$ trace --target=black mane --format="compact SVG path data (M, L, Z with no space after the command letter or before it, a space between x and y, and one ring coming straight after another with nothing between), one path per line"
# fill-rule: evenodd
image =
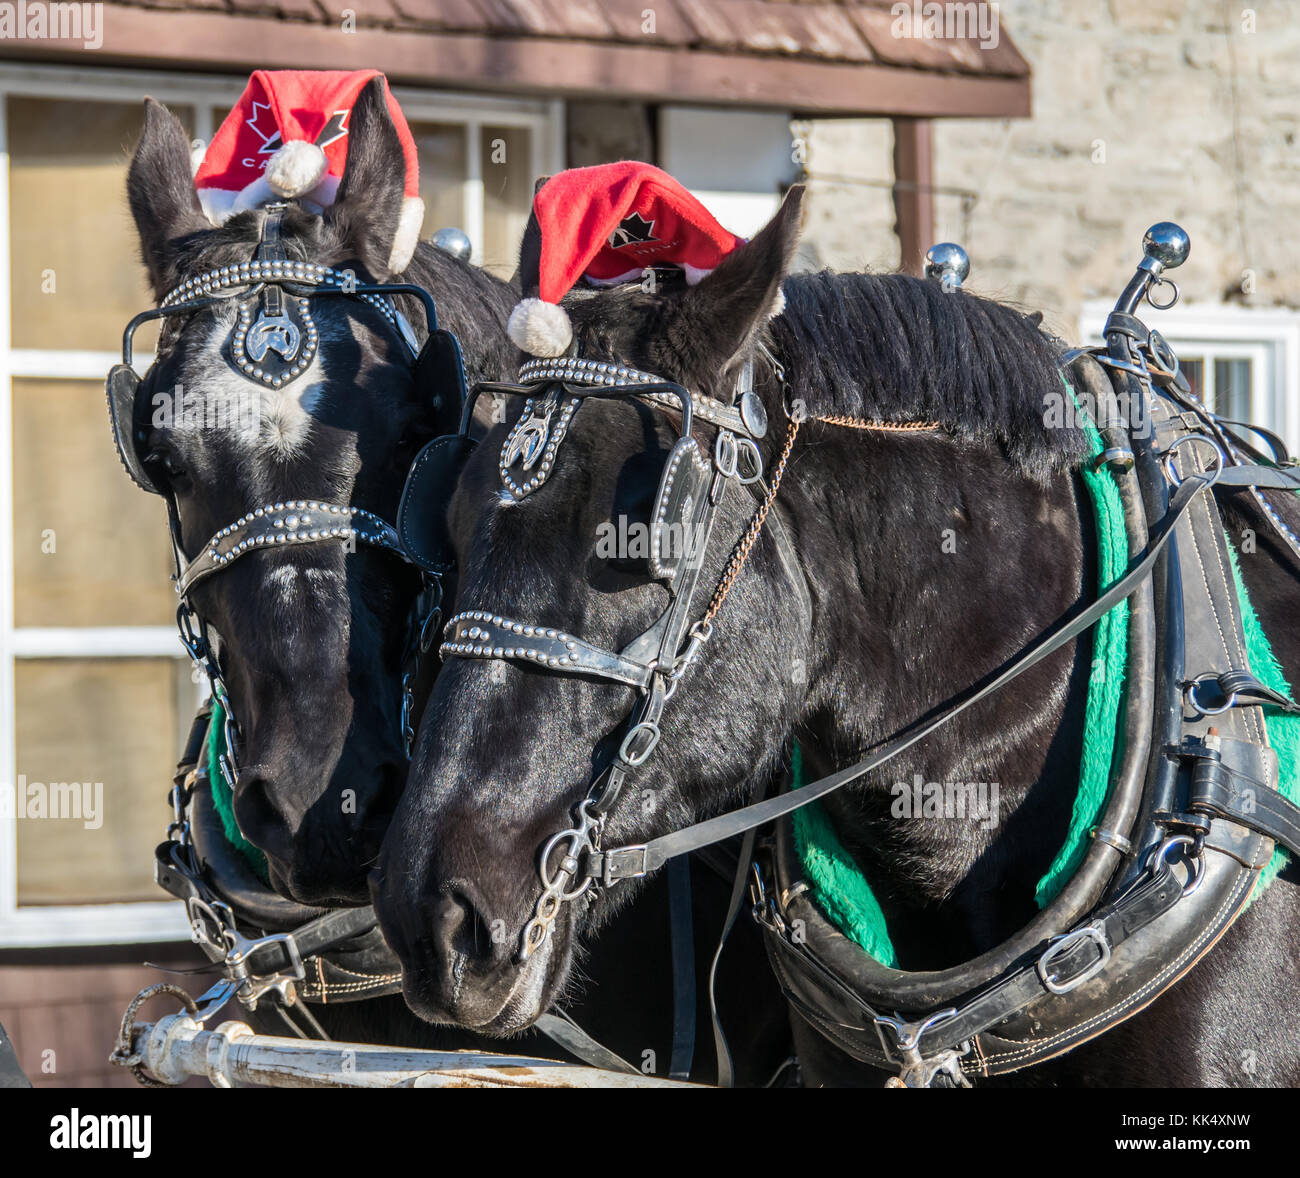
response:
M787 377L789 398L801 398L811 414L900 421L934 420L960 437L975 440L995 439L1009 457L1037 478L1073 464L1084 448L1079 429L1048 423L1045 398L1065 393L1055 355L1035 320L1015 308L966 293L946 293L937 282L898 275L820 273L788 277L784 284L785 312L770 322L770 337Z

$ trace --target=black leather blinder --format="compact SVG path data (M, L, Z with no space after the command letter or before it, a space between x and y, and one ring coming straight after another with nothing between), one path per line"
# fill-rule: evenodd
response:
M456 564L448 528L447 509L461 471L478 443L464 434L456 433L434 438L417 456L406 481L398 511L396 524L399 539L409 558L425 571L440 575L450 572Z
M149 382L141 378L129 364L118 363L110 370L106 382L107 401L112 430L119 457L128 474L138 487L147 492L160 495L164 492L154 481L146 468L144 450L149 435Z

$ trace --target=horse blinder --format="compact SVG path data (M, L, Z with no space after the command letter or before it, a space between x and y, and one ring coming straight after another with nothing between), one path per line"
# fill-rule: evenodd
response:
M141 378L129 364L119 362L110 370L106 382L106 395L112 430L119 457L127 473L139 488L150 493L162 495L164 490L156 483L146 467L143 450L148 438L149 380Z

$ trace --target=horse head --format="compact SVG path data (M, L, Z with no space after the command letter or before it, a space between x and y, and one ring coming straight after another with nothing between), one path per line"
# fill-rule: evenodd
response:
M424 441L456 425L460 409L459 377L446 365L425 367L403 330L402 311L422 330L425 313L415 297L313 297L292 286L246 284L219 292L237 297L199 299L204 281L263 257L312 282L328 271L340 285L407 281L434 291L449 314L444 324L470 333L481 361L494 353L480 324L505 315L504 285L426 245L400 277L387 269L403 197L404 159L379 78L372 81L354 104L347 164L336 202L320 216L289 206L244 211L215 229L203 215L191 175L189 143L180 122L152 100L129 171L128 193L152 287L160 304L181 304L180 313L163 317L155 362L140 391L148 400L133 452L146 481L166 498L182 564L210 553L216 566L182 587L196 622L215 633L219 672L237 728L234 809L242 833L267 855L270 881L281 894L305 903L362 902L365 879L407 775L400 686L421 579L388 538L408 466Z
M443 664L419 735L410 782L384 846L371 888L387 939L403 960L406 1000L421 1016L503 1035L529 1025L563 990L582 940L636 891L635 883L559 905L548 934L521 953L540 903L539 849L575 823L575 813L627 738L628 719L644 692L627 682L555 673L577 640L616 653L656 630L676 575L651 566L650 532L672 454L680 477L668 494L683 520L694 521L700 492L684 490L688 462L710 468L717 430L698 417L684 433L702 446L693 460L683 450L681 405L631 396L593 396L576 405L542 383L532 407L508 412L464 462L446 512L446 535L456 557L458 590L448 654L473 641L477 617L518 620L505 645L514 656L503 661L456 657ZM807 686L791 673L810 623L788 573L770 560L758 584L742 577L676 699L658 720L659 746L601 822L606 843L641 842L728 804L779 767L780 737ZM626 364L728 404L776 302L797 240L800 192L795 190L769 225L695 286L648 292L631 286L566 300L584 362ZM712 541L680 564L699 564L696 616L759 504L755 494L730 478L717 506ZM768 389L768 414L781 415L779 394ZM685 685L702 681L713 689L692 698ZM554 873L564 853L556 849L544 869Z

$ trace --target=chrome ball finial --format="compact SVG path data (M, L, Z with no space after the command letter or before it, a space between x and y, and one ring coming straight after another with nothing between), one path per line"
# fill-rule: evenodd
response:
M1150 227L1145 233L1143 239L1143 251L1146 258L1157 264L1154 268L1157 275L1161 270L1177 268L1185 262L1190 252L1190 237L1179 225L1172 222L1160 222Z
M968 253L959 245L948 241L931 246L925 256L924 274L928 278L937 278L946 290L960 290L970 271L970 263Z
M455 227L445 227L437 230L429 240L437 248L462 261L469 261L472 251L472 243L463 230Z

